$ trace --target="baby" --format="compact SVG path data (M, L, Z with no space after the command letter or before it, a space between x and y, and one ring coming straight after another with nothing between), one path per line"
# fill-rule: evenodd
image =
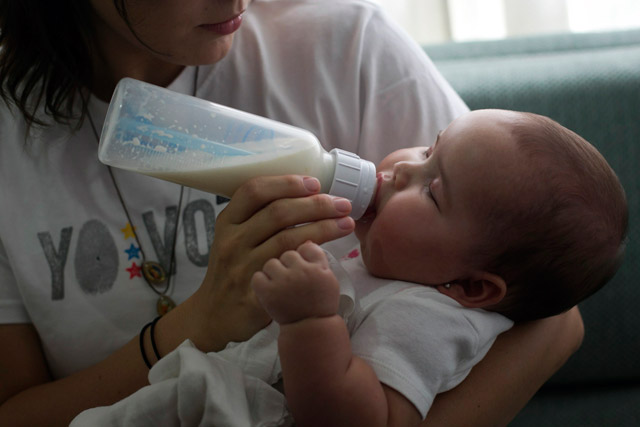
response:
M343 426L416 425L425 417L436 395L457 386L488 351L497 336L516 322L554 315L570 308L603 286L616 271L623 253L627 219L625 194L615 175L601 155L583 139L546 117L509 111L483 110L463 115L442 132L432 147L403 149L390 154L378 165L378 187L372 209L355 224L359 246L340 262L310 241L267 262L251 279L256 295L275 321L246 342L232 344L220 352L203 354L188 341L158 361L149 372L150 385L112 406L89 409L75 419L72 426L155 425L251 425ZM286 397L272 386L282 376Z
M626 198L617 177L596 149L576 134L548 118L532 114L498 110L479 110L461 117L440 133L433 147L404 149L391 153L378 166L378 187L373 207L355 226L361 250L342 263L347 274L337 279L323 250L310 242L267 262L262 271L255 274L251 285L267 311L280 326L278 346L287 401L297 425L341 426L416 425L424 418L435 395L456 386L485 354L499 333L509 328L512 322L535 319L563 312L600 289L613 276L623 257L627 220ZM345 282L349 282L355 303L349 310L338 313Z

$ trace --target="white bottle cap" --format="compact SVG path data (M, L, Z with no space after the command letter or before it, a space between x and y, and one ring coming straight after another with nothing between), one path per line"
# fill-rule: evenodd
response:
M333 180L328 194L336 196L343 197L351 201L352 205L351 217L357 220L364 214L373 198L376 188L376 171L375 166L372 162L362 159L353 153L339 149L333 149L330 153L336 158L336 165Z

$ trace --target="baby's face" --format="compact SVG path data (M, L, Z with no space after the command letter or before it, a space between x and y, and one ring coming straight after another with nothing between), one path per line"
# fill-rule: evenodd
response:
M527 163L509 134L510 125L515 120L517 113L494 110L483 110L467 114L456 120L440 134L432 147L418 147L399 150L389 154L378 166L378 189L372 211L356 223L356 234L361 243L363 259L370 272L376 276L421 283L427 285L437 285L471 276L474 272L468 262L471 251L480 242L485 228L478 213L495 203L495 195L508 194L510 182Z

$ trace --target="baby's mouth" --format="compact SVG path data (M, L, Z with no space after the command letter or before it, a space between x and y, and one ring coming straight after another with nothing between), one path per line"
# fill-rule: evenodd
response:
M381 198L381 192L382 186L385 176L382 172L378 172L376 176L376 189L371 204L365 212L363 216L357 222L367 223L372 221L376 217L377 211L378 206Z
M357 223L366 224L370 223L371 222L375 219L377 212L375 204L372 204L365 212L361 218L357 220Z

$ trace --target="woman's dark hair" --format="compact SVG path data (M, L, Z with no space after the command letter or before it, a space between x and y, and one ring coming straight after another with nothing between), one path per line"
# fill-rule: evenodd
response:
M87 97L82 94L83 88L90 87L92 77L91 42L93 36L90 0L0 0L0 97L9 105L14 104L25 118L28 126L48 124L45 118L38 114L39 108L44 107L44 113L58 123L81 125L86 107ZM124 0L114 0L115 7L128 24Z

